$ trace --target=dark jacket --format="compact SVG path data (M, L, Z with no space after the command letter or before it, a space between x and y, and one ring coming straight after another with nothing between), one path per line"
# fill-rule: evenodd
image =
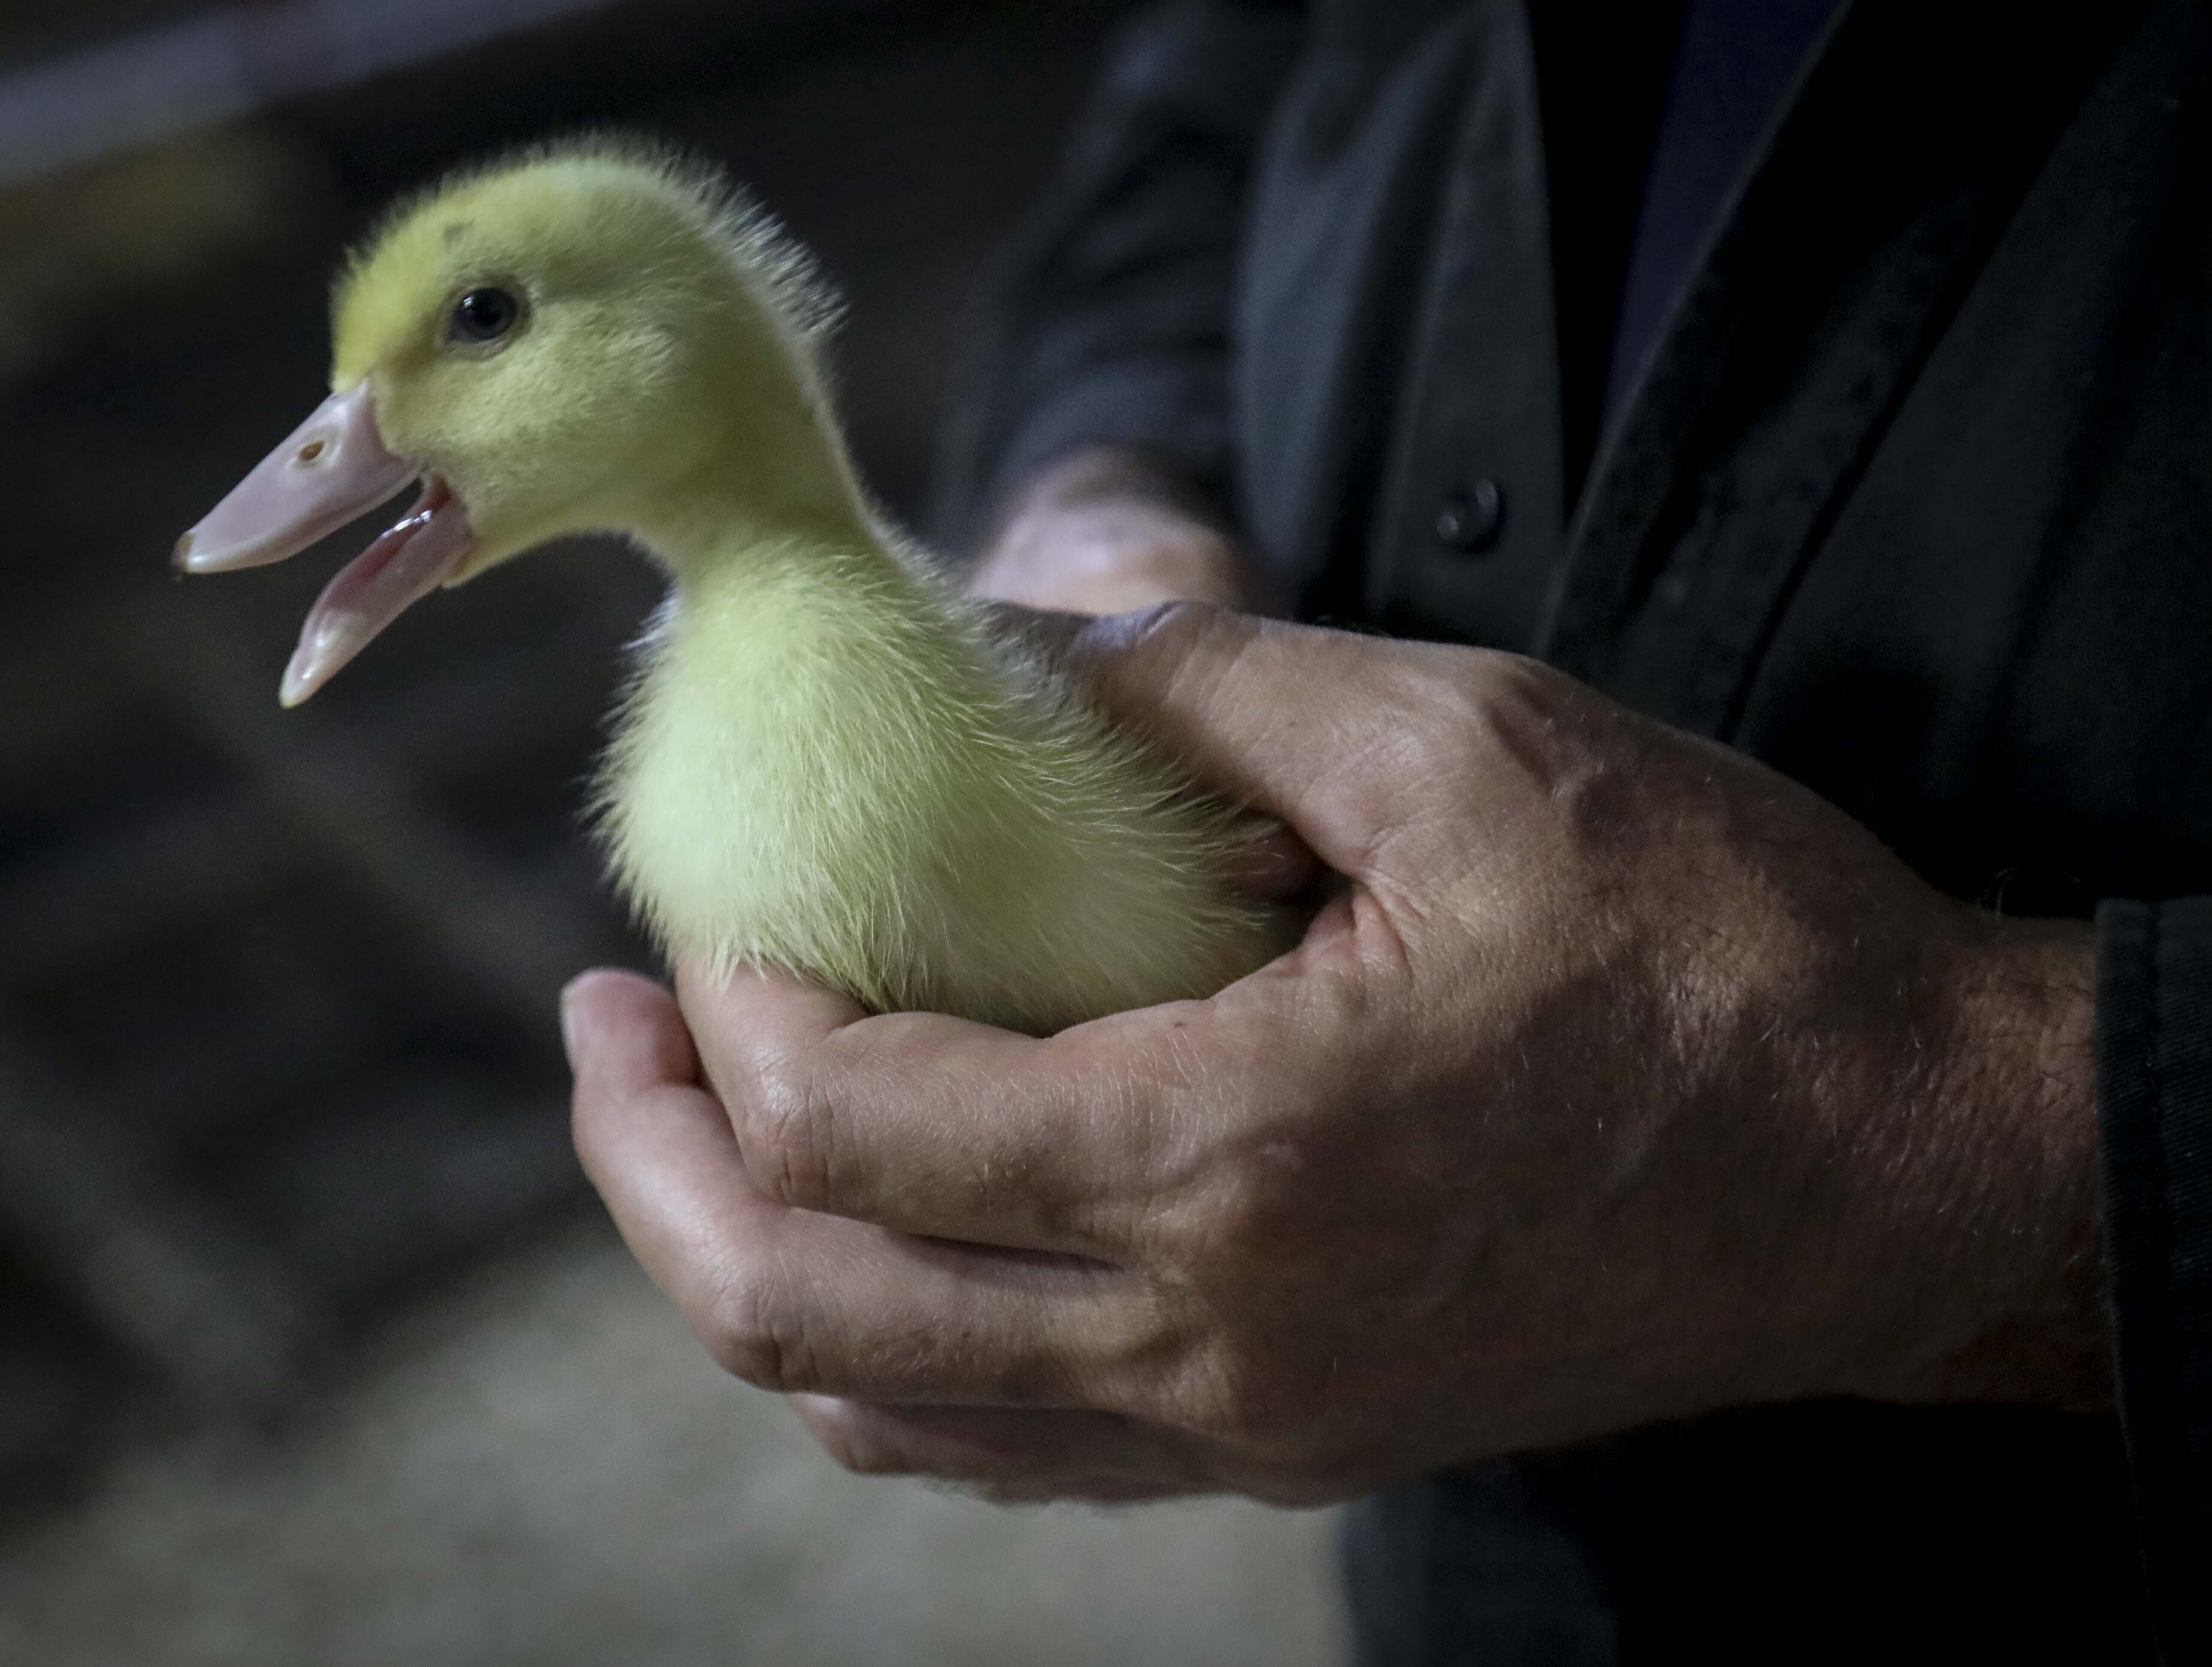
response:
M1196 0L1148 15L1127 34L1054 191L1013 260L950 429L940 532L973 536L1008 483L1071 446L1108 441L1149 449L1210 486L1309 615L1536 652L1641 709L1764 758L1865 821L1934 884L2013 912L2100 917L2099 1070L2123 1420L1984 1407L1914 1410L1843 1402L1729 1414L1432 1481L1361 1506L1348 1550L1368 1658L1378 1662L2143 1660L2154 1619L2170 1662L2212 1660L2212 10L2200 0L2112 0L2044 9L1938 0L1855 0L1830 30L1765 140L1610 435L1596 431L1603 330L1620 279L1622 173L1589 138L1656 119L1632 70L1656 8L1559 0L1350 0L1303 7Z

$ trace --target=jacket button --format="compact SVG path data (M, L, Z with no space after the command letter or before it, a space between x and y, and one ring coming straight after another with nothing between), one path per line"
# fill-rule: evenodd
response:
M1486 550L1497 542L1504 521L1504 497L1496 481L1485 477L1448 496L1439 506L1433 524L1434 536L1443 548L1463 554L1476 554Z

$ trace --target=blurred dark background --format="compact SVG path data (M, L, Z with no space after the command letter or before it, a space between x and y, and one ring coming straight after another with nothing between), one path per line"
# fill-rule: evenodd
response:
M992 258L1054 158L1120 0L270 0L218 8L183 0L0 0L0 1659L55 1667L122 1663L526 1664L1131 1663L1316 1664L1337 1653L1324 1523L1222 1501L1129 1514L1009 1512L834 1471L777 1403L721 1378L623 1250L570 1155L555 992L591 961L647 962L604 890L576 813L624 643L655 601L653 573L622 549L555 549L416 609L301 712L276 708L276 681L315 589L376 530L363 523L292 564L185 584L169 574L169 546L322 397L329 274L389 197L489 149L588 125L641 128L720 158L811 246L848 300L836 369L858 458L885 503L911 518L956 339Z
M576 814L621 650L655 598L654 576L623 551L584 546L550 552L412 615L306 709L280 712L273 692L305 607L365 525L289 566L184 585L166 567L171 543L321 397L327 279L343 250L393 193L490 148L588 125L649 130L724 160L817 253L850 303L835 364L855 450L880 496L907 517L922 493L935 409L960 327L996 248L1047 172L1119 1L303 0L222 9L181 0L6 0L0 33L0 1558L100 1501L117 1464L214 1430L283 1456L288 1429L356 1385L380 1337L532 1247L611 1245L569 1150L553 1000L562 981L592 961L646 961L604 891Z

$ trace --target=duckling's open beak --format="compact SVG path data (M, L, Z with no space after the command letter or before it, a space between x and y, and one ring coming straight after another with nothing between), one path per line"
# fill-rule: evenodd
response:
M388 452L378 432L370 389L365 382L333 395L178 543L173 561L181 572L198 573L260 565L286 559L384 501L421 474L419 467ZM280 688L280 702L289 707L307 699L398 614L455 571L475 544L463 509L442 481L432 475L409 513L332 579L308 615Z

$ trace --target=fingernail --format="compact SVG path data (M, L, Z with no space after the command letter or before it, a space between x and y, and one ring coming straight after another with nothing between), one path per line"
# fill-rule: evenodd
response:
M578 994L580 979L570 981L562 990L559 1000L559 1015L564 1050L573 1075L579 1070L582 1046L583 1023Z

